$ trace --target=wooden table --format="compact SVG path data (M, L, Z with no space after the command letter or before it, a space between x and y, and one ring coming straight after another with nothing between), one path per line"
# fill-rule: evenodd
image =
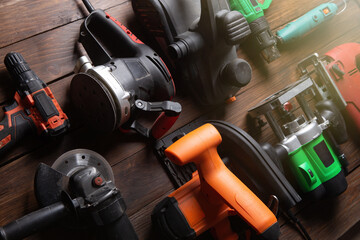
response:
M85 148L93 150L104 156L113 168L117 185L120 189L128 207L127 212L138 234L141 239L158 239L151 229L150 214L155 205L173 190L173 186L162 167L153 154L150 146L146 140L135 134L124 134L117 131L110 135L102 137L94 137L90 130L83 127L83 123L74 113L69 97L69 85L73 76L73 69L79 54L76 46L80 26L88 12L79 0L46 1L20 0L0 1L0 55L2 59L10 51L20 52L40 78L49 85L60 104L71 119L72 130L60 140L44 141L39 138L28 138L1 157L0 175L4 181L0 186L0 226L38 209L33 190L33 181L35 170L40 162L50 164L64 152L78 148ZM296 67L297 62L314 52L322 54L340 44L347 42L357 41L360 34L360 18L359 9L354 2L350 2L348 9L343 13L297 43L281 49L282 57L269 65L257 56L248 57L240 46L239 56L249 61L253 69L253 78L249 85L240 90L234 103L215 108L213 116L227 121L249 131L246 122L246 110L265 97L297 80ZM351 138L342 148L348 158L350 173L347 177L349 186L345 193L335 199L312 203L304 203L293 210L314 239L359 239L360 217L360 163L358 147ZM275 30L326 0L274 0L266 15L272 29ZM146 42L146 38L133 13L130 0L91 0L94 6L105 10L131 29L138 37ZM55 227L31 237L30 239L90 239L91 232L68 230L60 227ZM176 97L183 107L183 112L172 130L184 125L205 113L205 111L195 107L191 99L184 97ZM0 62L0 101L2 105L13 98L14 88L2 62ZM282 235L280 239L302 239L300 235L286 219L280 217ZM254 134L254 138L261 142L269 141L274 144L277 140L267 124L261 134Z

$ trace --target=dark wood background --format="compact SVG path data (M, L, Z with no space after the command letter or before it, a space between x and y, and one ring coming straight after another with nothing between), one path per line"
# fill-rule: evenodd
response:
M35 171L40 161L51 165L63 152L78 148L85 148L93 150L104 156L113 168L117 185L120 189L128 207L127 212L138 234L141 239L158 239L151 229L150 214L155 205L172 191L173 187L165 172L153 154L148 142L136 134L124 134L117 131L108 136L94 138L90 130L82 127L83 122L75 116L69 97L69 85L73 76L73 69L79 54L76 46L80 25L87 13L80 0L50 0L46 1L34 0L9 0L0 2L0 57L2 58L10 51L20 52L40 78L49 85L60 104L71 119L72 130L61 139L46 142L38 138L28 138L2 156L0 162L0 176L2 180L0 187L0 226L38 209L33 190L33 180ZM249 61L253 69L253 77L251 83L239 91L236 102L215 109L215 116L249 131L246 121L246 110L265 97L279 90L288 84L297 80L296 67L297 62L314 52L322 54L342 43L357 41L360 34L360 19L359 8L352 0L347 10L302 40L280 49L282 57L269 65L257 56L247 56L245 51L240 47L239 56ZM353 138L341 147L348 157L350 173L347 177L349 186L345 193L335 199L301 204L293 210L314 239L360 239L359 229L360 225L360 163L358 146ZM314 7L326 1L322 0L274 0L269 10L266 11L266 17L274 31ZM131 29L145 43L147 39L134 16L130 0L91 0L94 6L105 10ZM56 226L46 231L33 236L28 239L91 239L91 234L87 231L73 231ZM179 96L175 99L183 105L183 112L171 131L208 112L195 107L191 99ZM0 61L0 104L4 105L14 96L14 89L3 63ZM303 239L288 221L280 217L282 235L280 239ZM261 142L268 141L274 144L277 140L267 124L261 134L252 135Z

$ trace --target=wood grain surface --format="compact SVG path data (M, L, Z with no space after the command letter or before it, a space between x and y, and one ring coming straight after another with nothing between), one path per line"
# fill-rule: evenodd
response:
M72 127L68 134L52 141L44 140L36 136L30 136L0 157L0 172L3 182L0 186L0 227L39 208L34 195L33 183L35 171L40 161L50 165L64 152L77 148L85 148L93 150L104 156L113 168L117 187L120 189L127 205L127 213L140 239L160 239L152 227L150 217L153 207L174 189L166 173L154 155L149 141L134 133L125 134L118 131L106 136L94 135L92 131L84 126L84 121L73 108L69 95L69 89L76 60L84 53L77 41L80 27L87 12L80 0L51 0L45 1L35 0L10 0L0 2L0 59L12 51L20 52L39 77L50 86L59 103L70 118ZM234 103L211 108L199 108L186 93L179 93L175 100L182 104L183 111L179 119L170 131L174 130L205 114L217 119L225 120L240 127L251 134L257 141L275 143L277 139L267 124L261 132L255 131L246 122L247 110L261 100L298 79L296 68L298 62L316 51L321 55L336 46L348 42L357 42L360 35L360 8L351 0L345 12L325 24L301 40L280 48L282 57L268 65L257 55L250 52L246 43L240 46L237 54L250 63L253 70L253 77L250 84L240 90ZM341 146L349 161L348 189L339 197L316 202L303 202L293 210L313 239L359 239L360 217L360 153L357 133L350 130L351 139ZM273 32L326 0L273 0L272 4L265 14ZM131 0L91 0L94 6L105 10L111 15L127 26L141 39L146 43L151 44L139 23L137 23L131 6ZM93 232L89 231L70 230L61 226L56 226L32 236L27 239L93 239ZM4 64L0 61L0 105L6 105L13 97L15 89L6 71ZM288 220L281 216L280 220L282 234L280 239L303 239L299 233ZM152 116L145 116L144 120L148 125L154 120Z

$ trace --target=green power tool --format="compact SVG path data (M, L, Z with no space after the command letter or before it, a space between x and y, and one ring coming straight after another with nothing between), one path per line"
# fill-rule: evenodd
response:
M256 118L263 115L280 141L274 148L269 144L266 144L266 151L277 155L289 178L295 178L298 186L306 196L312 199L319 199L325 196L336 196L346 190L347 184L344 172L346 172L347 161L345 155L340 149L338 145L346 141L346 127L345 122L340 112L334 101L339 100L336 96L341 97L341 95L337 95L336 88L330 84L321 84L324 82L332 82L330 77L327 73L323 62L319 59L317 54L313 54L299 63L298 67L302 74L300 80L290 85L260 102L256 106L249 110L249 114ZM328 78L331 81L320 81L324 78Z
M269 63L280 57L279 49L278 51L277 46L277 40L271 31L268 22L264 16L264 12L271 4L272 0L265 0L262 4L255 0L229 0L230 5L231 9L241 12L248 22L250 26L251 31L250 40L253 44L256 44L256 48L260 50L262 57Z

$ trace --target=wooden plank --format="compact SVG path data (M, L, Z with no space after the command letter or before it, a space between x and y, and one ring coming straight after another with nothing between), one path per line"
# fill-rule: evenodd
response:
M104 155L113 166L117 183L123 194L128 205L128 213L141 239L155 239L151 232L149 215L156 203L168 194L172 187L167 177L143 139L135 134L125 135L117 132L106 137L96 137L90 132L84 128L76 129L61 140L53 142L40 142L29 140L28 145L18 147L5 158L14 161L0 168L0 174L8 181L0 187L0 225L5 223L37 208L32 189L33 174L39 161L50 163L65 151L79 147L90 148ZM295 71L296 62L316 50L322 53L339 44L346 41L356 41L359 34L358 8L351 7L346 14L342 14L332 21L321 30L313 33L301 42L301 46L293 45L283 49L283 57L267 66L257 57L252 58L245 56L246 50L239 51L240 56L244 56L252 64L254 71L254 77L250 85L240 91L238 96L239 100L231 105L219 107L214 114L214 118L225 119L249 131L251 130L247 125L245 119L247 109L257 101L272 93L297 79ZM71 73L77 57L75 45L81 21L82 14L77 20L69 13L61 13L70 18L53 23L47 18L49 22L47 26L52 24L57 27L40 28L24 33L29 39L22 40L8 47L0 49L0 57L10 50L20 51L40 77L47 82L57 81L50 85L59 101L73 119L73 125L80 126L83 122L73 116L71 103L68 98L68 87L72 76L67 76ZM272 27L279 26L293 17L301 15L305 9L318 5L318 1L305 0L297 7L298 2L294 0L287 1L275 1L266 14ZM90 239L90 233L81 233L57 228L35 236L30 239L54 239L67 238L71 239L80 238ZM127 25L136 26L135 32L141 33L134 20L129 0L124 4L111 8L109 13ZM174 128L176 128L190 121L209 109L197 109L193 104L191 99L178 98L183 105L184 111ZM12 97L13 92L3 67L0 63L0 103ZM349 169L355 169L359 164L359 151L356 144L353 140L343 146L351 164ZM277 141L267 125L262 132L254 135L259 141ZM345 236L357 236L350 230L355 227L359 220L353 218L346 223L349 228L341 230ZM357 193L346 193L347 198L358 198ZM294 8L294 12L289 11L288 5ZM6 39L11 43L18 40ZM39 16L38 22L45 22ZM146 123L151 122L150 118L145 119ZM325 219L320 225L327 225ZM70 2L66 1L59 9ZM286 233L285 237L294 237ZM15 0L7 2L14 4ZM352 173L348 179L352 179Z
M21 53L32 69L43 81L47 83L72 73L77 60L80 56L79 49L77 46L77 41L79 34L80 25L82 24L83 20L76 21L48 32L44 33L6 47L0 49L0 57L3 58L8 53L12 51ZM109 10L108 12L124 24L131 26L130 22L133 21L133 15L130 2L126 2ZM0 85L0 102L13 97L13 92L10 78L7 76L4 64L1 60L0 67L1 78Z
M0 4L0 29L2 30L0 42L0 48L14 43L41 33L78 20L85 17L88 13L81 1L70 0L58 1L36 1L14 0L4 1ZM123 3L128 0L110 0L106 1L94 0L91 1L95 8L109 9L110 8Z

